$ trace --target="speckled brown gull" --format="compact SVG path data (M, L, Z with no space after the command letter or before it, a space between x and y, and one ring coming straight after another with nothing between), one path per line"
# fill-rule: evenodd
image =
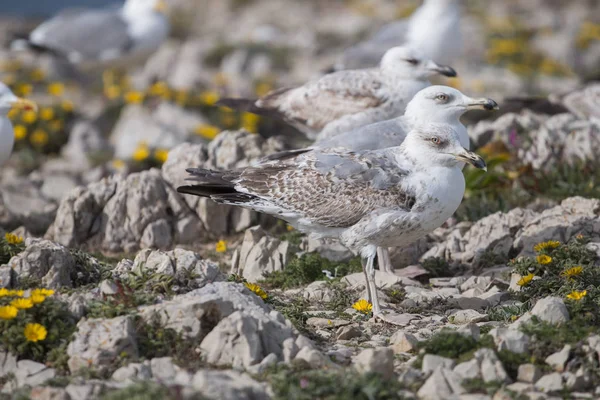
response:
M486 168L483 159L461 146L457 132L446 126L439 126L433 131L411 130L401 146L386 149L362 152L350 152L334 149L308 151L302 154L270 161L235 171L214 171L196 168L188 169L190 185L178 187L178 192L207 197L218 203L240 206L283 219L299 230L320 237L337 238L345 246L362 256L375 317L385 319L379 304L374 279L374 262L378 247L392 247L408 244L434 230L452 215L462 200L465 184L460 162L468 162L479 168Z
M397 47L387 51L382 60L379 68L343 71L327 75L298 87L277 89L257 100L228 98L220 100L219 104L233 108L282 119L302 132L312 139L331 137L355 128L402 115L409 100L420 90L430 85L428 79L435 74L457 76L452 68L440 65L422 57L419 51L405 47Z

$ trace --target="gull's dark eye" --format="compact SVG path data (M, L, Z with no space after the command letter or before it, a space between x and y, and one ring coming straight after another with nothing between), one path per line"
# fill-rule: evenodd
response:
M436 99L442 102L447 102L449 100L449 96L445 94L441 93L436 96Z
M413 65L415 65L419 64L419 60L412 58L410 59L406 59L407 62Z

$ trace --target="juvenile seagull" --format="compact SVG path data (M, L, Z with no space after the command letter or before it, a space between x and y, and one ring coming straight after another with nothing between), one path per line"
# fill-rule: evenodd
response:
M8 115L8 114L12 107L28 110L37 110L37 105L33 102L29 100L20 98L14 95L8 87L2 83L0 83L0 166L4 165L9 158L12 152L14 144L14 130Z
M444 64L453 64L460 55L462 48L462 38L460 29L461 7L461 0L424 0L423 4L408 19L392 22L384 26L369 39L347 49L333 69L336 70L366 68L376 66L385 51L394 46L405 45L421 50L426 58L432 59Z
M258 100L242 99L222 99L218 104L237 109L241 109L263 115L279 117L305 134L309 139L331 137L354 128L389 119L402 114L409 100L420 90L430 85L428 79L434 75L456 76L456 72L448 66L442 66L421 56L418 51L407 47L397 47L387 51L381 60L380 68L342 71L324 76L299 87L276 89Z
M461 169L462 161L484 169L486 165L482 158L461 146L458 134L448 126L440 125L427 130L417 129L410 131L401 146L365 152L350 152L334 149L316 150L295 156L267 162L238 170L221 172L194 168L188 169L192 184L178 187L178 192L207 197L218 203L235 205L272 215L285 220L299 230L321 237L337 238L345 246L361 255L375 318L386 320L378 301L374 278L374 262L378 247L391 247L405 245L433 231L455 212L463 197L465 184Z
M30 33L28 38L14 41L12 47L17 50L26 47L48 52L84 70L101 66L124 66L138 59L147 57L155 51L167 37L169 30L169 23L165 14L167 6L165 0L127 0L122 7L102 9L70 9L58 14L40 25Z
M486 98L474 99L463 94L459 91L450 87L442 86L431 86L418 92L408 105L404 115L393 119L372 124L346 132L324 141L319 141L314 145L308 148L280 152L267 156L262 160L269 161L304 153L313 149L342 148L351 151L358 151L382 149L401 145L410 129L418 129L423 131L434 130L439 125L449 126L458 136L460 144L466 149L470 149L470 142L466 127L460 121L460 117L469 110L480 109L491 111L499 108L494 100ZM387 272L393 272L387 248L378 248L378 264L381 270Z

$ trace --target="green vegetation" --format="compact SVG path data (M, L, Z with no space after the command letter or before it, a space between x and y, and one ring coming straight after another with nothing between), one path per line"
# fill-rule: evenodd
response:
M153 382L138 382L126 387L126 388L110 391L106 394L100 397L101 400L175 400L181 398L176 389L171 389ZM199 397L193 397L195 398L202 399Z

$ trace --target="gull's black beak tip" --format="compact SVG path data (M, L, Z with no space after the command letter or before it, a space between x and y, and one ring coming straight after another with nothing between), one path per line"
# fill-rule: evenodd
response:
M444 76L449 77L457 77L458 74L457 73L452 67L446 66L441 66L439 69L439 73Z
M491 111L495 110L499 110L499 105L495 101L491 99L487 99L485 103L483 105L484 110Z

